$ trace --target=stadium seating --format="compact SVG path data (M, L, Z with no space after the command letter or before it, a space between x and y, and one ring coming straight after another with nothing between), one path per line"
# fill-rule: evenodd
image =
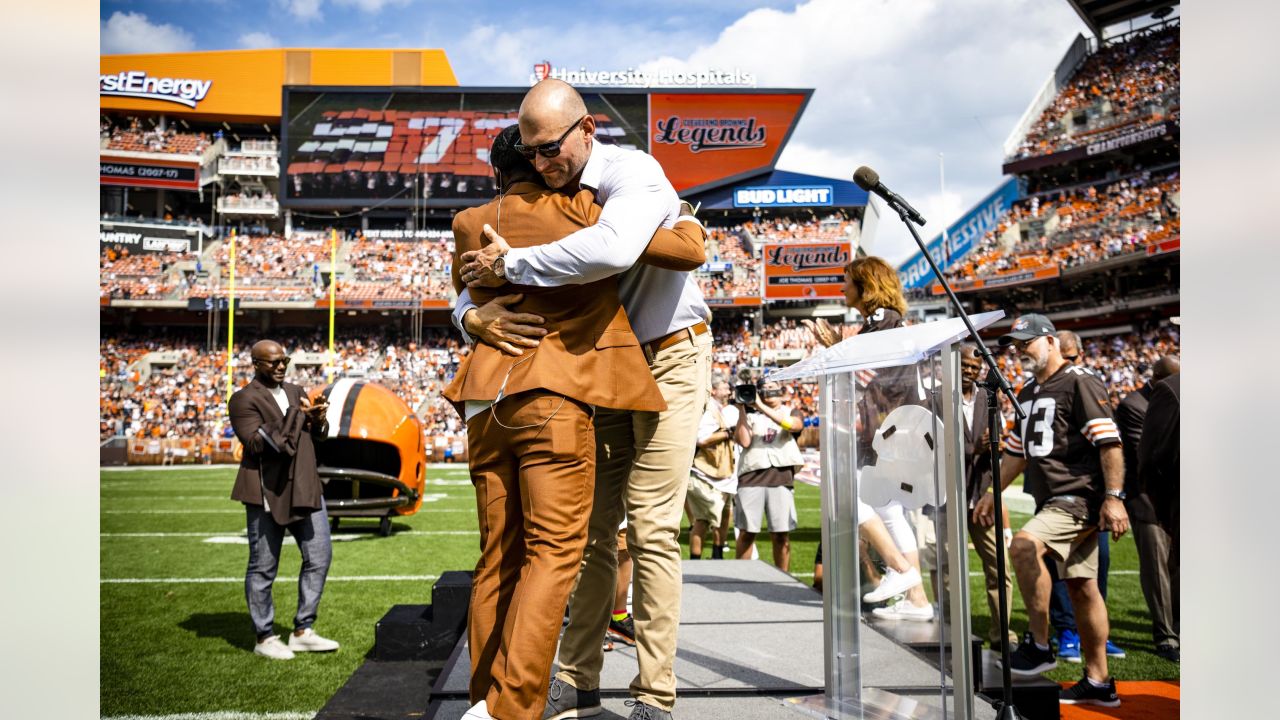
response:
M963 260L947 271L950 280L962 280L1013 271L1056 266L1062 271L1132 253L1146 253L1151 246L1179 236L1180 176L1174 172L1162 178L1149 178L1141 175L1100 186L1092 186L1035 197L1017 203Z
M152 330L135 336L106 336L101 339L100 379L101 439L122 435L131 439L230 438L224 400L226 376L225 351L206 351L202 333ZM443 329L428 330L421 346L377 336L342 336L336 346L338 374L365 378L388 386L414 407L425 424L425 434L432 440L445 437L449 445L462 436L465 427L450 406L439 397L461 361L462 348L459 339ZM319 333L296 333L272 332L292 352L324 353L326 346ZM327 370L323 365L290 366L288 381L311 387L324 384ZM236 356L235 387L245 384L253 373L247 345L240 345ZM165 363L140 363L151 353L164 353Z
M100 296L107 299L153 300L165 299L174 291L176 284L169 275L170 266L181 257L179 253L147 253L131 254L127 248L111 246L103 249L100 255Z
M1178 116L1180 104L1180 46L1178 25L1167 25L1154 30L1136 32L1122 42L1115 42L1090 55L1031 127L1012 160L1054 153L1107 139L1115 135Z
M145 129L135 120L126 128L104 125L101 130L102 148L106 150L182 155L201 155L211 142L206 134L179 133L172 126L163 132L157 128Z
M360 236L348 246L346 257L354 278L360 282L352 283L348 291L352 298L371 299L389 296L410 298L449 299L453 296L450 274L453 246L452 233L441 233L438 238L403 240L371 239Z
M106 336L100 341L100 374L101 438L123 435L131 439L164 440L191 438L202 441L230 436L223 399L226 375L225 350L206 351L202 332L150 331L134 336ZM405 399L423 421L429 443L465 441L465 425L440 393L453 377L466 349L450 329L428 328L420 346L381 334L340 334L337 346L337 373L383 383ZM1113 406L1144 382L1144 375L1161 354L1179 354L1179 336L1175 329L1088 338L1084 342L1084 365L1097 371L1106 381ZM742 319L717 319L714 323L713 371L734 383L759 371L769 350L799 348L808 354L818 345L806 327L789 318L768 323L758 337ZM319 332L295 333L280 330L272 334L292 352L323 353L326 346ZM288 380L309 387L324 384L327 370L323 365L290 366ZM787 391L809 416L817 413L817 384L797 383ZM1021 367L1014 351L997 352L998 365L1016 387L1030 377ZM240 345L237 352L235 382L237 387L248 381L252 372L247 345ZM151 353L163 353L177 362L151 365L141 362ZM859 326L852 324L839 327L845 338L856 334Z
M811 216L779 216L757 222L749 221L743 224L742 228L754 244L764 243L815 242L830 242L851 240L857 224L842 214L838 213L821 217Z

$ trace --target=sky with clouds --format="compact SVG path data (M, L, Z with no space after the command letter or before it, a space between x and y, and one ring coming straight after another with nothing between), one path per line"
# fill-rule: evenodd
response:
M558 66L621 69L739 68L756 73L760 87L810 87L816 91L777 167L783 169L847 179L860 164L875 167L886 184L909 199L930 221L923 234L928 241L1001 182L1002 143L1077 34L1088 32L1066 0L810 0L806 2L627 0L607 2L514 3L472 0L102 0L100 7L102 53L125 53L272 47L443 48L462 85L526 85L533 64L546 59ZM895 218L884 217L870 251L897 263L914 252L914 244ZM940 182L940 153L945 162L945 193Z

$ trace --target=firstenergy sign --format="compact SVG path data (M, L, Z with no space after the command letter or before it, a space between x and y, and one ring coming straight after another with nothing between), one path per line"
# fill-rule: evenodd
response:
M213 84L212 80L160 77L149 76L145 71L123 71L116 74L100 75L100 96L116 96L146 99L177 103L193 109L207 96Z

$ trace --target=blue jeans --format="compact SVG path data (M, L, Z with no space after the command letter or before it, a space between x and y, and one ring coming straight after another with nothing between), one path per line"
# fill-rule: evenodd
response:
M1057 577L1056 563L1049 559L1046 563L1052 581L1049 616L1050 623L1057 633L1069 630L1078 634L1075 616L1069 597L1066 582ZM1100 593L1105 601L1107 593L1107 577L1109 569L1109 532L1099 532L1098 551L1098 576L1097 581Z
M332 550L327 512L322 499L322 507L305 518L284 526L278 524L262 507L246 504L249 557L245 583L245 592L250 616L258 641L274 634L274 609L272 597L272 586L277 573L283 539L286 530L295 538L303 559L298 582L298 601L294 624L295 631L310 627L314 624L332 556Z

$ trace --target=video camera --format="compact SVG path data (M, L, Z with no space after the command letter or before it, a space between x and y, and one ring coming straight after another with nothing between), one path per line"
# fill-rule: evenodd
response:
M764 389L765 381L760 380L753 384L739 384L734 387L734 402L746 406L752 406L756 404L758 398L769 398L783 396L786 392L780 388Z

